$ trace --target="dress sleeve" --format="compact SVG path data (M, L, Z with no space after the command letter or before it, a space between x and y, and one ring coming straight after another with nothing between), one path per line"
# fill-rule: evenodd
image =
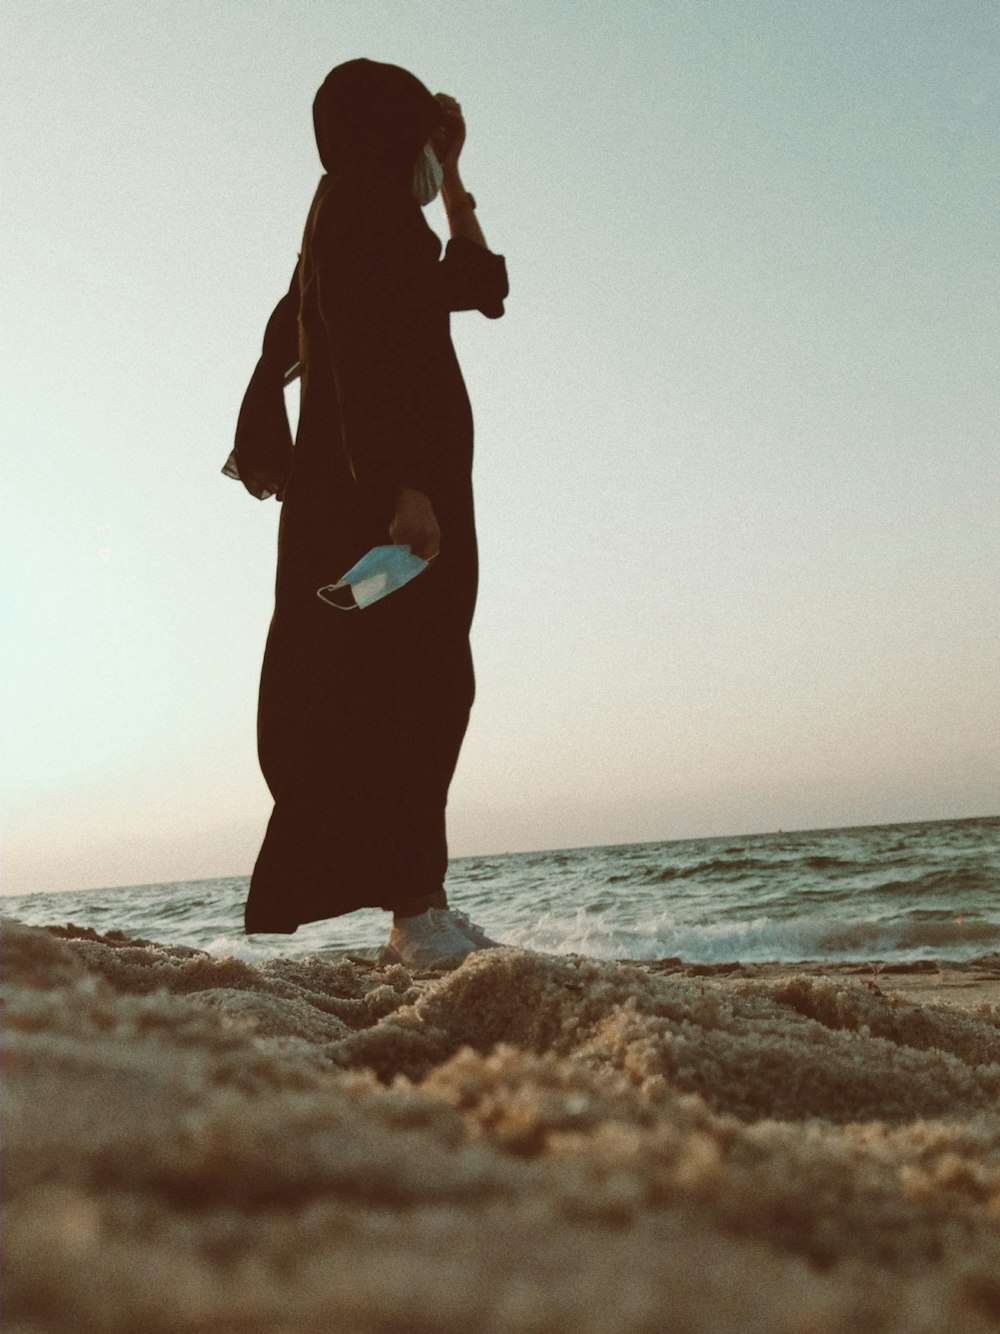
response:
M433 497L441 449L447 433L446 370L447 318L436 289L436 258L428 252L419 228L419 214L411 219L405 210L382 206L353 214L337 210L321 218L315 234L318 303L329 345L330 363L341 411L344 448L357 483L389 510L399 490L409 486Z
M510 291L504 257L493 253L479 244L463 237L454 237L449 240L444 257L439 264L439 276L446 308L451 311L478 310L492 320L504 314L504 301Z
M284 402L284 385L297 372L299 282L297 262L288 291L272 312L265 331L262 352L243 398L238 418L233 449L222 470L226 476L242 481L248 491L260 500L276 494L281 499L290 469L293 445Z

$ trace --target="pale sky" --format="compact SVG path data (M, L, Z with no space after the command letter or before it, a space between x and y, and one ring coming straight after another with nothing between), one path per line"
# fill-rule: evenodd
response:
M238 875L251 870L271 806L255 757L255 691L272 598L278 503L256 501L220 472L268 313L285 289L319 170L309 115L314 92L331 66L360 55L401 64L462 102L470 129L462 166L489 243L508 260L512 293L502 322L460 314L452 326L476 415L476 486L483 570L474 636L479 694L449 805L452 855L985 814L1000 811L1000 464L997 453L1000 256L1000 8L983 0L661 0L338 3L334 0L6 0L2 22L0 266L5 327L0 402L3 464L3 890L8 893ZM428 220L446 236L439 202Z

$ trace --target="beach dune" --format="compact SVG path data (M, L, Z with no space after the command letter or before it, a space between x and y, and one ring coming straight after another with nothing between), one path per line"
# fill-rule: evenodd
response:
M102 1334L441 1331L654 1331L759 1334L982 1332L1000 1329L1000 956L948 971L774 966L705 970L679 964L617 964L507 950L483 952L445 975L319 957L252 964L76 928L31 928L4 922L5 1330L12 1334Z

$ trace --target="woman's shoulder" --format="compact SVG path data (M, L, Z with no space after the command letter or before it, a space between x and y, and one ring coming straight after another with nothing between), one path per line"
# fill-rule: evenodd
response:
M433 259L441 253L441 242L428 225L421 209L415 200L374 182L359 188L355 182L334 180L325 192L315 215L314 238L324 248L348 244L352 249L390 246L394 251L415 256L430 254Z

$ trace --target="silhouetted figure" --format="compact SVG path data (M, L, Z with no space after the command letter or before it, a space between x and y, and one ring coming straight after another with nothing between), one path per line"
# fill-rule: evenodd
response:
M463 916L447 910L445 804L475 693L469 634L478 583L472 486L473 416L449 333L449 312L474 309L499 318L508 288L504 259L488 251L456 164L466 133L459 106L397 66L356 59L333 69L316 96L312 113L324 174L311 204L293 284L269 321L263 353L244 401L228 471L258 496L277 494L281 500L275 610L267 641L259 695L258 738L260 763L275 804L252 879L244 917L246 932L293 932L300 924L374 905L395 912L391 943L404 961L418 965L491 943ZM316 596L374 546L402 543L432 563L408 585L362 610L337 611ZM280 387L297 360L301 367L301 407L293 450ZM452 234L445 253L420 210L441 185Z

